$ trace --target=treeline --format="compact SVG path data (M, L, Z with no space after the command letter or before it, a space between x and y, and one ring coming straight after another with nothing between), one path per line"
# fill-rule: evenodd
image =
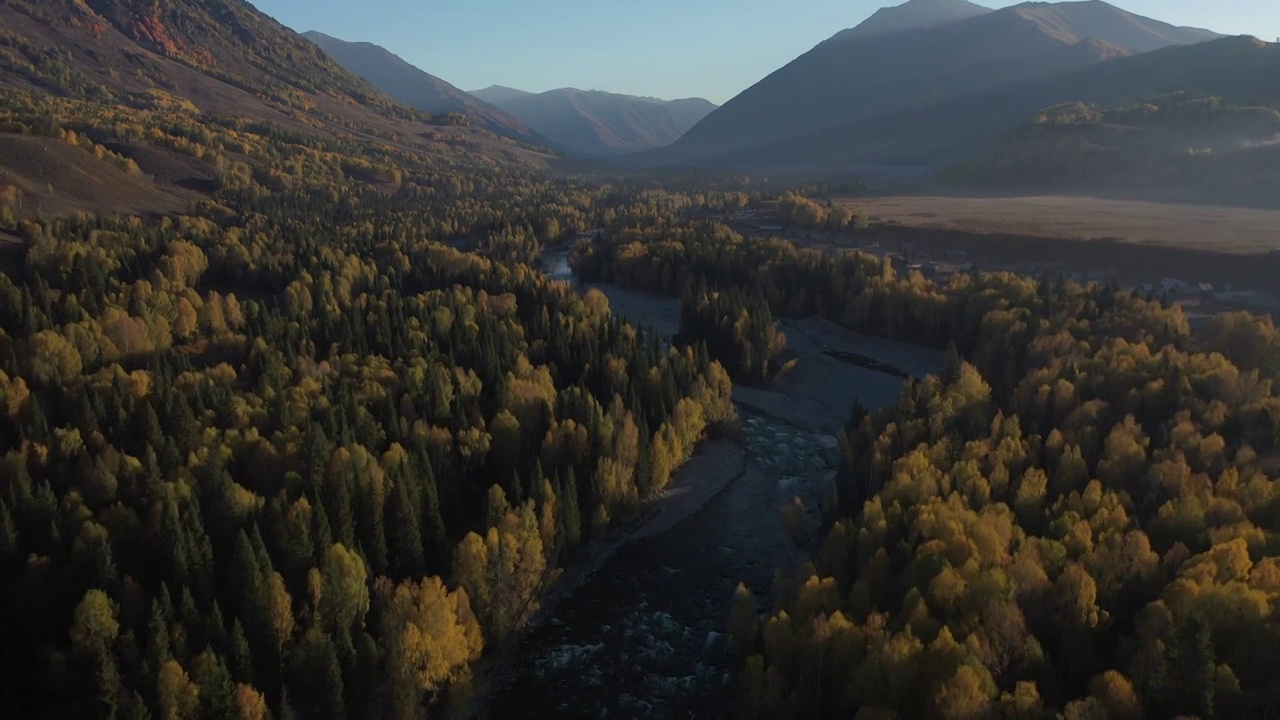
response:
M777 210L780 221L785 227L840 232L852 229L859 230L867 228L869 224L869 217L864 213L856 212L845 205L828 200L824 204L795 193L787 192L778 201Z
M956 275L943 287L917 273L899 274L888 259L852 250L825 251L801 248L778 238L747 240L723 225L707 224L667 229L627 230L612 233L599 242L581 244L573 259L576 270L584 280L616 283L626 287L679 296L684 288L696 287L700 278L713 278L717 286L761 294L775 315L801 317L817 314L854 331L944 349L953 339L962 352L973 352L984 336L1000 330L1001 326L986 327L988 312L1015 303L1029 303L1063 285L1008 274ZM1148 311L1168 321L1166 327L1154 322L1158 339L1188 334L1185 318L1151 302ZM1015 371L1018 365L992 359L996 372ZM966 302L952 302L948 297L966 297Z
M1193 340L1181 312L1108 287L1045 283L1007 275L958 279L946 287L909 283L936 302L942 335L952 337L969 361L952 351L941 376L908 383L897 406L873 415L857 413L841 440L845 459L823 539L809 561L779 577L772 607L760 618L753 593L741 587L730 624L744 666L739 676L738 717L1129 718L1152 717L1264 717L1280 700L1280 682L1269 653L1280 637L1276 608L1280 598L1280 486L1273 474L1280 443L1280 399L1273 394L1275 330L1269 321L1238 315L1219 317L1206 337ZM858 297L885 291L872 282Z
M898 273L888 259L853 250L824 251L800 248L778 238L747 240L723 225L703 224L661 229L615 231L598 241L580 244L572 258L576 272L586 281L616 283L624 287L677 296L713 277L717 287L763 297L774 316L821 316L856 332L903 341L942 350L952 345L993 381L997 391L1013 386L1027 367L1025 343L1054 298L1073 293L1081 313L1092 316L1123 304L1127 314L1105 317L1105 329L1114 336L1160 348L1168 344L1204 353L1222 353L1243 371L1258 371L1263 380L1280 381L1280 335L1269 317L1230 312L1216 316L1205 330L1193 338L1186 315L1155 300L1133 297L1111 285L1077 286L1063 279L1035 278L1008 273L955 274L941 284L914 272Z
M778 330L768 303L758 293L750 294L740 289L709 290L703 286L682 298L680 336L687 341L703 343L712 358L720 362L735 381L763 385L781 369L781 356L786 347L786 336Z

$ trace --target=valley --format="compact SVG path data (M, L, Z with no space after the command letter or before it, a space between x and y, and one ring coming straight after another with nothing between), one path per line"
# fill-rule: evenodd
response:
M625 95L597 90L562 88L540 93L534 93L498 86L471 92L473 96L491 103L510 113L570 152L589 157L611 156L642 151L670 145L717 107L700 97L670 100Z
M774 568L792 562L799 552L782 521L782 510L796 499L816 509L830 491L839 460L837 436L855 400L873 409L894 403L903 381L889 373L858 368L828 357L832 347L906 365L921 376L941 368L941 355L933 351L857 335L816 318L784 321L797 362L793 371L768 388L735 387L734 398L742 424L734 436L707 442L679 473L666 493L619 537L592 551L573 570L561 601L548 607L488 680L493 686L472 717L557 718L720 716L731 702L733 662L725 629L737 584L768 588ZM674 328L661 319L679 315L678 300L634 293L609 284L594 284L631 323L669 333ZM544 255L541 266L553 277L565 278L565 251ZM820 520L813 511L805 519L807 532L815 532Z
M0 717L70 720L441 720L623 718L738 720L1100 720L1273 718L1280 703L1273 656L1280 637L1280 222L1274 190L1280 179L1280 45L1222 32L1255 29L1192 4L1160 4L1160 19L1096 0L985 7L963 0L913 0L874 12L858 5L713 7L706 4L322 3L284 0L0 0L0 675ZM1253 22L1280 30L1280 11L1260 9Z

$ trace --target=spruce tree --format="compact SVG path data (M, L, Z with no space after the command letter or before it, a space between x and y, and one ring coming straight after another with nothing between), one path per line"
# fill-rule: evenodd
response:
M424 572L424 552L416 510L408 488L408 483L402 478L397 478L394 488L388 493L387 504L388 525L391 542L391 568L393 576L399 578L420 578Z

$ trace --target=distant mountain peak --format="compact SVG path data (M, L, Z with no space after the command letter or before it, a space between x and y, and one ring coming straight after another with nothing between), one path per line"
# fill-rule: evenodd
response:
M1040 83L1063 74L1173 46L1192 45L1218 36L1206 30L1182 28L1127 12L1103 2L1026 3L991 11L961 0L916 0L881 11L856 28L838 33L761 80L706 117L668 149L650 154L651 161L672 164L695 162L778 164L793 166L839 162L879 164L888 160L913 166L959 150L959 146L940 139L933 122L917 128L914 118L944 104L954 108L973 138L997 124L988 105L963 105L970 98L1002 92L1014 93L1010 105L1038 92Z
M496 85L470 92L475 97L499 107L557 143L577 153L588 155L614 154L663 146L671 143L717 107L702 98L684 98L670 101L652 97L634 96L594 89L563 87L536 93Z
M910 0L902 5L881 8L865 21L842 35L849 37L867 37L888 34L903 31L945 25L989 13L990 9L965 0Z
M405 104L434 115L457 113L467 117L471 123L485 130L521 141L543 146L550 144L514 117L460 90L449 83L418 68L389 50L373 43L347 41L319 32L311 31L302 34L342 67L366 80L375 87Z
M523 97L536 94L527 91L495 84L482 89L468 91L471 95L489 103L498 104Z

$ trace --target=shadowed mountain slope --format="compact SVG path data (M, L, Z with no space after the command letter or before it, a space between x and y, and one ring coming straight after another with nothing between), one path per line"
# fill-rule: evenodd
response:
M667 145L675 141L716 107L700 98L667 101L651 98L565 88L537 94L496 86L473 93L518 118L539 133L576 153L587 155L604 155L638 151Z
M756 162L762 154L779 163L801 163L855 155L859 137L838 135L837 130L910 111L921 110L1006 87L1024 85L1123 56L1218 37L1211 32L1178 27L1129 13L1101 1L1057 3L1028 3L939 25L882 33L860 33L857 28L837 34L737 96L703 120L669 148L651 154L655 162Z
M535 144L547 144L547 141L511 115L414 66L381 46L365 42L348 42L322 33L313 32L302 33L304 37L320 46L328 56L346 69L402 103L431 114L459 113L465 116L475 125L500 135Z

